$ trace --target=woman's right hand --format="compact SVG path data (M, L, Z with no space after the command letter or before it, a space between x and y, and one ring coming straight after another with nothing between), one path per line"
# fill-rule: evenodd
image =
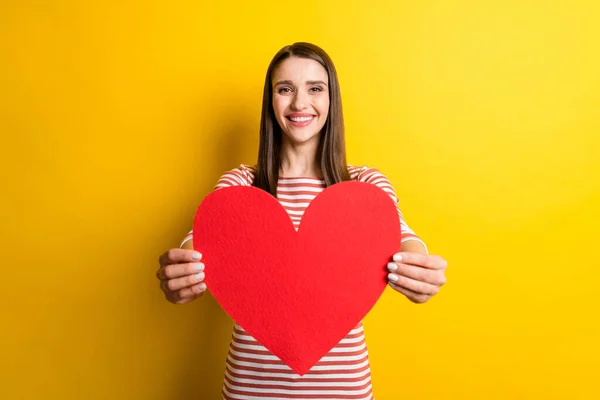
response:
M206 285L204 282L204 264L200 262L202 255L196 251L188 249L172 248L159 257L160 267L155 275L160 281L160 288L165 294L166 299L175 304L184 304L194 300L203 295L206 290Z

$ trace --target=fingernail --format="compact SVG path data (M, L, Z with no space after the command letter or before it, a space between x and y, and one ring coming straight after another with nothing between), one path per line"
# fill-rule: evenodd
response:
M205 274L204 273L200 273L196 275L195 278L198 281L202 280L205 276Z
M397 282L399 279L397 275L391 273L389 274L388 275L388 279L393 282Z
M204 283L202 283L198 285L198 289L202 291L204 291L206 288L206 284Z
M202 256L199 252L195 251L194 251L192 255L192 259L196 261L200 260L202 257Z
M195 263L194 266L194 270L199 271L203 271L204 269L204 264L202 263Z
M402 260L402 255L398 254L395 254L393 257L393 261L396 262L401 262Z
M394 272L398 270L398 266L394 263L389 263L388 262L387 267L390 272Z

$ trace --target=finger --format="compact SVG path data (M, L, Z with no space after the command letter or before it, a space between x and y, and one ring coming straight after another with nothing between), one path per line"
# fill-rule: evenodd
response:
M206 284L202 282L202 283L188 287L182 289L177 292L180 299L195 298L200 296L204 294L207 288Z
M401 262L407 264L415 265L430 269L440 270L441 269L443 270L447 268L447 261L440 257L441 256L409 252L399 252L392 257L395 262Z
M167 300L175 304L185 304L190 302L203 295L206 290L202 290L197 293L191 293L187 291L182 294L181 295L181 291L175 292L167 292L166 295ZM182 290L187 290L186 288Z
M200 272L204 271L205 265L199 262L197 263L171 264L164 267L159 268L156 274L159 279L163 280L167 280L181 277L185 276L198 274Z
M165 288L166 290L174 292L191 286L199 284L204 281L205 276L204 272L199 272L199 273L178 278L171 279L162 281L161 287Z
M428 283L418 281L404 276L398 275L394 273L390 273L388 276L388 281L396 285L412 291L419 294L433 295L439 292L439 287L432 285Z
M175 264L193 262L197 262L202 258L202 254L194 250L186 249L174 248L169 250L163 254L159 258L159 264L163 267L171 264Z
M427 269L422 267L401 263L388 263L388 270L398 275L401 275L422 282L428 283L437 286L441 286L445 284L446 280L443 270L439 270Z
M426 302L431 296L426 295L422 294L419 294L407 289L396 285L394 283L390 282L390 287L393 287L392 288L400 293L404 294L409 300L415 303L421 304Z
M192 301L201 296L201 294L199 295L195 295L191 297L189 297L176 301L174 301L174 303L179 305L186 304Z

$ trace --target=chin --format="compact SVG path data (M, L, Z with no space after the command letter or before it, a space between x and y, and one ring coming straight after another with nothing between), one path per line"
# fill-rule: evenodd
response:
M284 134L291 143L298 144L305 144L317 140L321 137L319 132L304 133L300 132L288 132Z

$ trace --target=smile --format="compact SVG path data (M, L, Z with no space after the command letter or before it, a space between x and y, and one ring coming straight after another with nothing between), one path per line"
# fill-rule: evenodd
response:
M310 121L315 118L314 116L302 117L292 117L288 116L287 118L292 121L295 122L305 122Z

